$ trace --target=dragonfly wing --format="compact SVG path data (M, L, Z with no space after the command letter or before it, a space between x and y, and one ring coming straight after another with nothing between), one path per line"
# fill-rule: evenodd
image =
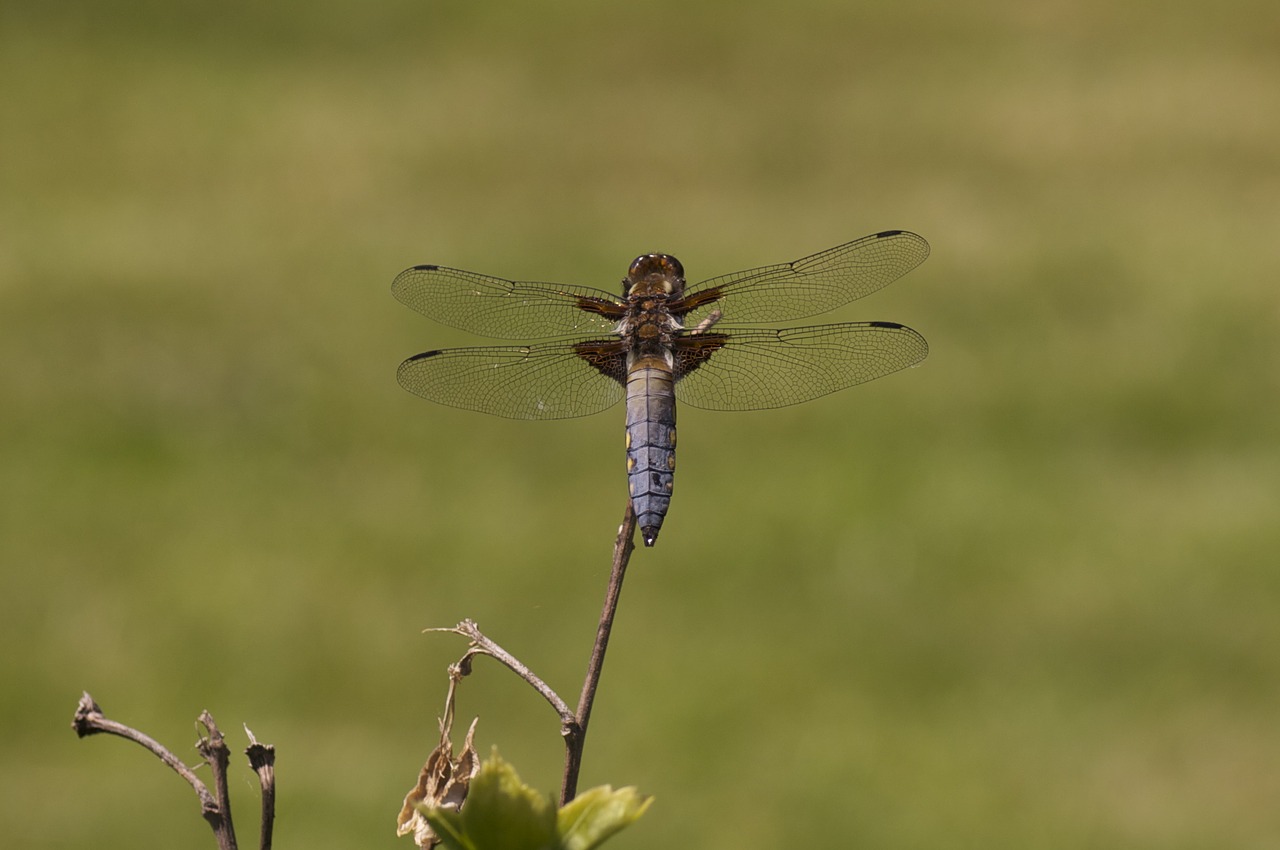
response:
M829 311L881 289L922 263L928 257L929 247L923 237L907 231L893 230L871 235L792 262L746 270L706 280L689 288L682 300L687 310L674 306L673 311L680 311L686 326L692 327L713 309L721 309L727 322L742 323L791 321Z
M401 302L440 323L484 336L507 339L541 338L574 333L610 332L626 310L617 298L602 290L549 283L513 281L467 271L432 265L421 265L405 270L396 277L392 285L392 293Z
M625 353L620 341L581 338L528 346L477 347L447 349L422 353L402 362L397 373L398 381L406 390L441 404L514 419L558 419L585 416L605 410L622 398L625 375Z
M719 329L680 337L674 347L677 374L676 395L680 402L708 410L748 410L774 408L800 403L898 371L921 362L928 354L928 345L922 336L910 328L889 321L822 325L787 329Z

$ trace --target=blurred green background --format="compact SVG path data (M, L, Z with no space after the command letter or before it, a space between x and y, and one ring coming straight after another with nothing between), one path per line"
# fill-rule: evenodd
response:
M189 789L140 749L113 739L76 740L68 725L81 690L194 761L194 717L208 707L239 749L242 723L279 749L279 847L401 847L393 819L431 745L458 639L419 631L470 617L570 699L578 693L625 497L621 412L561 423L510 422L433 406L398 389L393 370L410 353L480 340L436 326L393 301L387 287L400 268L429 261L506 276L614 287L638 252L674 252L694 279L798 257L883 228L916 229L933 243L932 259L890 289L821 320L890 319L917 327L933 346L923 367L797 408L750 414L681 413L681 469L660 545L634 557L587 749L583 784L634 784L659 798L649 814L610 847L1183 848L1280 846L1280 299L1280 16L1273 2L795 3L151 2L5 3L0 20L0 826L7 846L31 848L213 846ZM541 789L557 788L562 749L553 713L515 677L482 660L460 691L459 712ZM253 776L238 760L231 781L244 845L252 844L257 803Z

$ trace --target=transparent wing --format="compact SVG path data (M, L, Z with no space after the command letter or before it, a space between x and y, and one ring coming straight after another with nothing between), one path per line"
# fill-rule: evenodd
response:
M780 407L800 403L896 372L924 360L929 348L923 337L910 328L889 321L824 325L786 329L735 329L686 335L678 340L675 349L677 374L676 395L679 402L710 410L750 410Z
M612 331L625 310L616 297L602 290L558 284L512 281L467 271L424 264L405 270L396 277L391 290L399 301L440 323L484 336L507 339L545 338L564 334Z
M604 410L623 398L621 378L625 373L625 357L621 342L583 337L530 346L476 347L439 350L417 355L401 363L396 375L401 386L413 393L440 404L515 419L559 419L590 415Z
M692 307L685 315L684 324L690 328L714 309L722 309L725 320L737 323L790 321L822 313L863 297L886 286L923 262L929 254L929 245L920 235L895 229L871 235L792 262L742 271L702 281L686 291L683 301Z

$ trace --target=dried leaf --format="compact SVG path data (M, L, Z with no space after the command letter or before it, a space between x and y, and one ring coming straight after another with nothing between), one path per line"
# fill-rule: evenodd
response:
M442 842L424 816L424 811L439 809L458 811L466 799L471 781L479 771L480 765L473 741L478 719L473 720L466 737L463 749L457 759L453 759L450 737L452 712L448 712L445 720L441 721L441 741L428 757L415 786L406 796L397 820L397 835L413 834L415 843L418 847L430 850Z

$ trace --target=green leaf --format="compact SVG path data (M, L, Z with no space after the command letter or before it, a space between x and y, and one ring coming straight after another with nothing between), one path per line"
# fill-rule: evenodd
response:
M425 806L422 810L435 835L447 850L477 850L474 844L463 834L460 813L453 810L436 808L428 810Z
M642 795L633 787L626 787L615 791L607 785L586 791L562 808L558 813L557 824L563 850L591 850L644 814L653 798Z
M553 803L521 781L513 767L500 758L495 750L470 783L469 792L460 811L442 807L418 807L446 850L593 850L614 834L637 819L647 810L652 800L631 787L614 790L609 785L588 790L557 812Z
M428 821L450 850L561 850L556 834L556 813L554 805L537 791L522 783L514 769L495 753L484 764L472 782L465 803L459 813L441 809L425 812Z

